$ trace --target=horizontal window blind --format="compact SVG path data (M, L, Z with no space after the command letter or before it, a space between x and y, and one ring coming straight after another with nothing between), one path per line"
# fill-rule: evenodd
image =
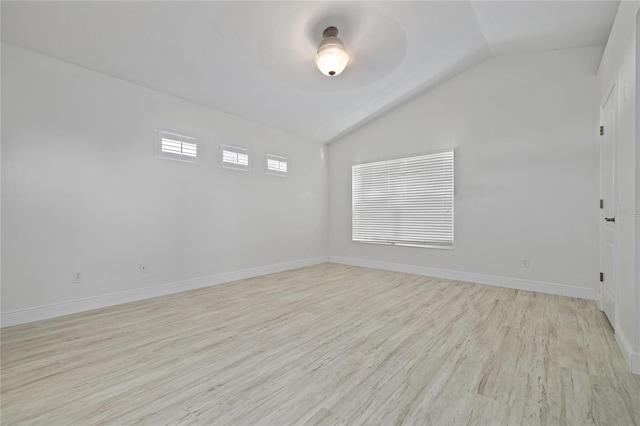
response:
M352 166L352 240L357 242L414 246L445 247L453 247L454 161L453 149L437 153L356 165Z
M192 162L198 162L199 158L199 144L197 139L192 137L181 135L160 130L156 130L156 134L157 156L161 158L166 158Z
M249 155L225 150L223 152L223 162L232 164L236 165L247 166L248 164L248 156Z
M281 176L286 176L288 172L288 163L287 158L274 155L270 154L265 154L266 166L266 173L269 174Z
M162 152L167 153L181 154L182 155L192 157L197 157L197 145L193 143L182 142L174 139L162 138L162 142L161 148Z
M220 150L221 151L220 158L220 165L224 167L248 171L250 170L250 162L249 151L243 148L225 145L221 145Z

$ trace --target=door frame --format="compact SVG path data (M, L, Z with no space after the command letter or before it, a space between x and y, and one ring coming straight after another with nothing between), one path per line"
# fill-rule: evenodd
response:
M614 144L613 151L613 167L614 171L612 200L610 202L615 212L619 196L619 149L618 145L619 103L619 93L618 76L616 72L612 81L608 86L606 93L600 104L600 115L599 120L600 126L604 126L604 108L611 97L615 94L615 131L613 135ZM617 260L619 257L619 227L615 226L615 238L612 263L612 275L611 279L615 288L614 301L614 317L612 325L614 331L618 328L620 311L619 295L617 279ZM605 207L599 211L600 225L599 224L600 237L599 246L600 252L600 272L604 271L604 219L607 208L606 204L608 200L605 200ZM600 199L604 198L604 136L599 136L600 158ZM597 287L599 294L597 300L600 310L604 310L604 286L603 282L599 282Z

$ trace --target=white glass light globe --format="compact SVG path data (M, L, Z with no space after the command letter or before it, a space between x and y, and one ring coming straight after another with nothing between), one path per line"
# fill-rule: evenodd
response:
M316 55L315 62L319 69L324 75L331 76L339 75L345 68L349 61L349 55L344 49L339 46L333 45L328 45L323 49L318 51Z
M349 55L342 41L337 37L338 31L336 27L327 27L323 33L323 39L318 48L315 58L315 62L320 71L325 75L330 76L334 76L338 75L344 70L350 59Z

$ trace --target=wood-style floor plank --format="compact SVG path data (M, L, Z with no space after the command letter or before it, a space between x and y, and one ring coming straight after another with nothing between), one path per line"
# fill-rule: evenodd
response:
M3 424L147 424L224 425L431 424L640 425L640 377L630 374L605 319L593 302L570 298L335 264L323 264L187 292L1 329L1 420Z

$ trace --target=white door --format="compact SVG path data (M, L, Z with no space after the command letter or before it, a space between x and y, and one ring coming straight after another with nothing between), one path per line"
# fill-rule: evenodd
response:
M603 207L601 211L602 227L601 231L602 265L603 278L602 287L602 308L615 330L615 316L617 305L617 291L615 274L617 238L615 218L617 199L617 142L616 138L617 102L616 87L614 86L604 104L601 113L601 124L603 128L603 134L601 139L602 147L602 187Z

